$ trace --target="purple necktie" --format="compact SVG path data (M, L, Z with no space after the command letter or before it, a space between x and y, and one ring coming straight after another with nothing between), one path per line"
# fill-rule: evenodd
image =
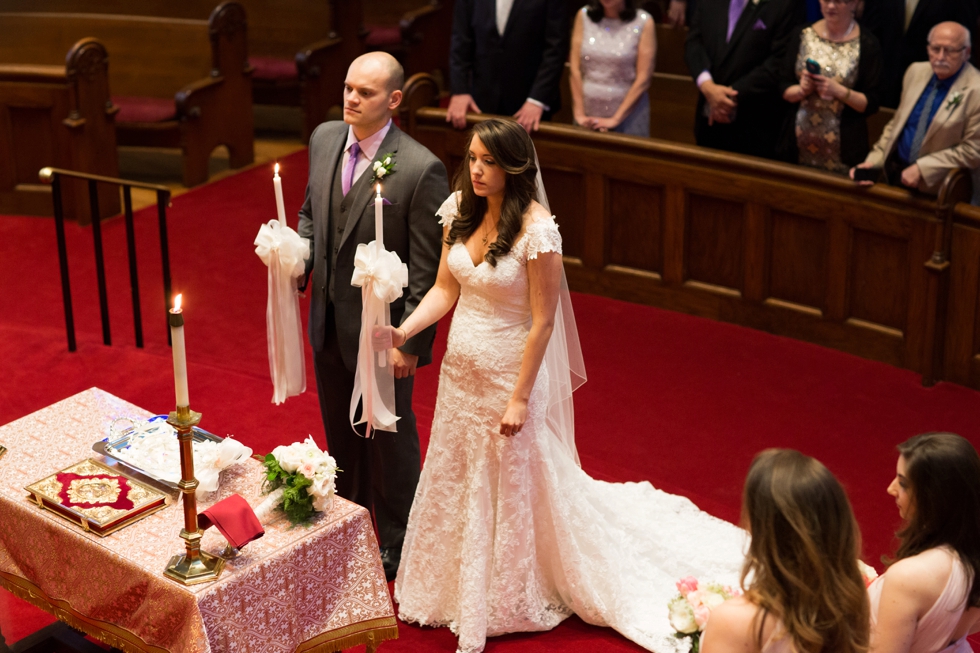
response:
M734 29L746 4L746 0L730 0L728 19L728 27L727 31L726 42L730 41Z
M342 187L343 195L346 196L350 190L354 182L357 159L360 149L359 142L354 142L349 149L349 155L348 164L349 170L342 180Z

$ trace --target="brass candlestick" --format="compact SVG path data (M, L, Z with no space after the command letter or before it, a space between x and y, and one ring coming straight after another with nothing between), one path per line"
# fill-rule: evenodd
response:
M212 581L218 578L223 568L225 559L200 551L201 532L198 527L196 499L195 493L199 483L194 475L194 464L192 444L192 428L201 422L201 413L190 411L189 406L178 406L176 411L170 413L167 421L177 430L179 441L182 479L178 485L183 494L184 526L179 536L185 540L186 552L182 555L173 556L163 574L169 578L185 585L190 585Z

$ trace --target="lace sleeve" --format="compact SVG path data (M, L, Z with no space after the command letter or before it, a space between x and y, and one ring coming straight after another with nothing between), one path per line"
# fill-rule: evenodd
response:
M527 260L535 259L539 253L554 252L561 254L562 250L561 236L556 223L552 217L535 221L526 227L528 246Z
M450 227L458 215L458 200L459 190L450 194L437 211L436 214L440 219L439 224L445 227Z

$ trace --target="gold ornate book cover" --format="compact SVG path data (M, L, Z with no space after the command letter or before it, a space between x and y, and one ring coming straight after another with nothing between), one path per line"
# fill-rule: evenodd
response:
M25 488L40 508L50 510L81 526L84 530L105 536L166 506L166 494L92 459L88 459L64 469Z

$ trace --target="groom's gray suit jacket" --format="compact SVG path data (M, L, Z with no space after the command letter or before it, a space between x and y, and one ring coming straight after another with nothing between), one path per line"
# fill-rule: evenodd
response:
M350 285L357 245L375 240L373 165L366 170L351 188L346 197L340 198L338 166L342 167L342 156L348 133L348 125L340 120L320 124L311 137L309 153L310 174L304 203L299 213L298 235L310 239L311 253L306 265L307 285L310 296L309 337L314 351L320 351L324 348L325 319L332 284L333 289L337 335L345 366L352 372L356 367L362 303L361 288ZM409 283L402 296L390 305L392 325L399 325L409 316L435 281L441 250L442 231L435 213L449 194L446 167L430 151L392 124L377 152L375 160L393 152L394 171L382 180L382 195L392 203L384 206L384 246L395 253L408 265ZM435 325L415 334L400 350L418 356L420 366L431 362ZM340 206L340 215L330 215L333 206ZM332 256L331 248L336 248L336 257ZM342 225L342 235L336 230Z

